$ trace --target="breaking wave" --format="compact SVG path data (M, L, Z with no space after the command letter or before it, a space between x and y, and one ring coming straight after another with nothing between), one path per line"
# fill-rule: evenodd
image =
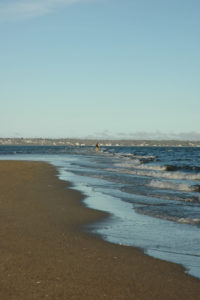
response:
M198 174L187 173L181 172L176 171L176 172L169 172L162 171L166 169L165 168L161 166L150 166L146 167L145 165L138 165L136 162L135 165L127 163L119 163L115 164L116 167L120 167L121 168L117 170L115 169L109 169L112 171L130 174L139 176L152 177L158 178L173 179L196 180L200 180L200 173Z
M200 185L191 185L188 183L180 183L168 181L166 181L152 180L148 185L151 187L163 189L169 189L182 191L191 192L200 192Z

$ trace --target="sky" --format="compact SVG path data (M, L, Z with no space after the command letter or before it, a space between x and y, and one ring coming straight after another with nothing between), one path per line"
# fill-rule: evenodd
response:
M92 138L97 139L102 138L171 139L181 139L200 140L200 20L199 16L200 0L49 0L0 0L0 137Z

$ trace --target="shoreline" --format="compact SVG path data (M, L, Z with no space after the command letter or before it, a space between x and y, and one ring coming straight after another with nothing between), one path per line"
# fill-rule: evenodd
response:
M1 214L0 223L1 244L0 249L0 298L7 300L74 299L134 299L138 300L183 299L199 299L200 289L200 280L185 273L182 266L156 259L145 254L137 248L122 246L106 242L99 237L84 230L85 225L105 218L107 213L96 211L85 206L82 201L84 196L79 192L69 188L71 184L58 179L56 168L49 164L41 162L9 161L0 161L0 210Z

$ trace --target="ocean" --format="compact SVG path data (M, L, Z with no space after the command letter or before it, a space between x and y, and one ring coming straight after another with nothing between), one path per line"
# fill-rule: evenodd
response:
M108 242L141 248L147 254L154 257L183 265L190 275L200 278L200 147L122 147L118 146L112 147L101 146L97 155L94 147L90 146L0 146L0 159L45 161L54 165L58 170L60 179L70 181L74 188L82 192L85 196L84 202L86 206L110 213L107 218L94 224L86 225L85 230L98 235Z

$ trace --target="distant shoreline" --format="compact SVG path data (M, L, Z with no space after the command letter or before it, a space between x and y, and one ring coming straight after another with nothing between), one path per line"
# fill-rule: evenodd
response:
M60 138L62 139L40 138L0 138L0 146L15 146L19 145L20 146L53 146L95 146L97 140L101 146L132 146L151 147L155 146L156 147L200 147L200 141L184 140L149 140L119 139L82 139Z

